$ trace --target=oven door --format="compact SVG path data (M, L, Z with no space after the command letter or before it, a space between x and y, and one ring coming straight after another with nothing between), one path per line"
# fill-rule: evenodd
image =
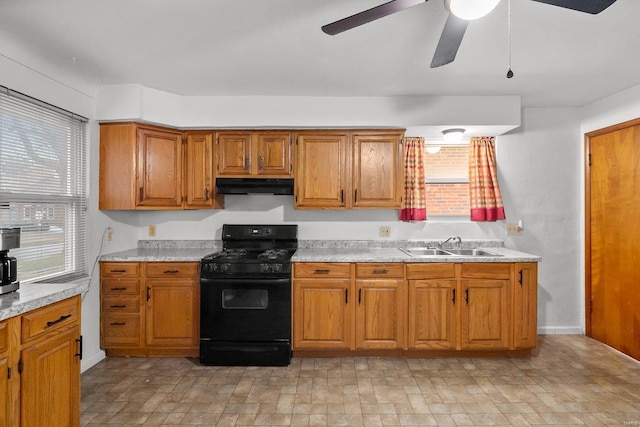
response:
M279 278L257 279L221 278L211 279L201 278L201 312L200 335L202 340L233 342L259 342L290 341L291 331L291 278Z

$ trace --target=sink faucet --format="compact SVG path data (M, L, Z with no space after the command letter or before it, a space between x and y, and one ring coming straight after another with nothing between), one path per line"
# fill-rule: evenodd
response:
M446 244L451 241L458 245L458 248L461 248L462 244L462 241L460 237L458 236L452 236L442 242L437 244L438 248L441 248Z

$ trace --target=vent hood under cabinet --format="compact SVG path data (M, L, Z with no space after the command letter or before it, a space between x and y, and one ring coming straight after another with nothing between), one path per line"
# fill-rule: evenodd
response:
M218 194L264 194L287 195L293 195L294 191L294 179L260 178L216 178L216 185Z

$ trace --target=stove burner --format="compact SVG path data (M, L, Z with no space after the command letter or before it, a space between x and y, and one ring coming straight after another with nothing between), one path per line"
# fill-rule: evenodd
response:
M284 249L270 249L258 255L258 259L264 260L265 259L271 260L284 259L288 257L289 253L290 252Z
M211 259L236 259L243 258L247 256L247 249L225 249L217 253L210 254Z

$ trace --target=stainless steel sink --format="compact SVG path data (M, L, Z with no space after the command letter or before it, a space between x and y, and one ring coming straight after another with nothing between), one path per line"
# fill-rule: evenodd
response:
M438 249L418 247L402 249L401 250L409 255L414 256L452 256L452 254L446 251Z
M414 248L399 249L412 257L431 256L453 257L457 256L482 257L498 257L502 255L491 252L481 249L439 249L435 248L413 247Z
M445 251L454 255L465 256L492 256L490 257L502 256L502 255L480 249L448 249Z

